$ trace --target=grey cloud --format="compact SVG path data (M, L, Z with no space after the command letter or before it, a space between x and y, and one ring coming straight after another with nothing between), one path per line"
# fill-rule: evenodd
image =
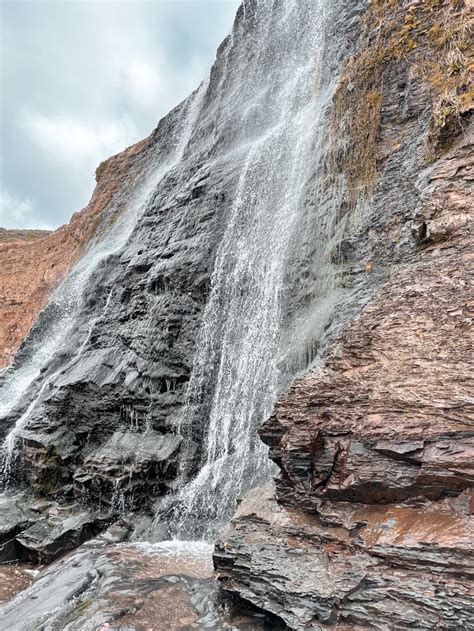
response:
M239 0L207 0L156 2L88 2L62 0L54 2L4 1L0 3L1 21L1 164L0 225L7 227L57 227L88 202L93 187L95 166L104 158L147 135L162 116L191 92L205 76L214 58L217 46L230 30Z

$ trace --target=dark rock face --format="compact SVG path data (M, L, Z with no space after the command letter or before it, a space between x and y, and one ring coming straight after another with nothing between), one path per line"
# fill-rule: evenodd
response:
M75 512L61 508L56 510L52 507L49 511L46 519L36 521L28 528L24 530L15 539L20 558L43 563L48 563L67 552L75 548L101 530L107 523L107 517L85 511L76 508Z
M67 504L44 499L36 499L25 493L2 495L0 507L0 514L2 518L0 533L0 563L7 563L18 561L40 563L48 563L61 556L102 531L111 521L110 511L90 510L76 503ZM127 538L132 532L134 527L126 523L123 539Z
M34 521L34 514L23 506L23 494L8 496L3 496L0 505L0 562L3 563L17 560L18 556L15 537L24 530L28 528Z
M176 477L178 464L177 456L182 438L178 436L150 431L144 434L130 432L116 432L109 440L87 456L83 463L74 473L74 481L77 487L75 491L79 497L95 495L96 502L100 503L102 492L112 505L123 502L122 510L137 508L136 504L147 493L154 495L160 493L154 487L161 484L166 487L166 480L172 480Z
M281 617L292 629L393 629L418 628L471 629L473 604L470 586L472 559L471 543L473 532L468 513L468 497L464 495L449 503L412 507L393 505L368 507L357 503L325 503L320 511L311 513L280 506L274 499L274 491L271 487L253 493L243 502L233 522L216 548L214 555L218 578L226 590L237 593L254 604Z

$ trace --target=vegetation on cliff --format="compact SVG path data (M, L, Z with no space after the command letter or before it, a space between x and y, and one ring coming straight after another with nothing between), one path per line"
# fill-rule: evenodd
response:
M430 162L443 154L466 126L466 119L472 112L474 105L474 91L472 82L473 58L471 42L473 19L470 8L464 0L412 0L406 3L399 0L372 0L362 19L361 41L356 47L356 52L347 62L335 93L332 113L331 130L335 140L334 169L345 176L350 197L353 201L370 195L378 177L378 150L377 142L387 77L392 64L404 64L411 80L421 82L429 92L431 113L426 136L426 157ZM347 139L341 146L340 138Z

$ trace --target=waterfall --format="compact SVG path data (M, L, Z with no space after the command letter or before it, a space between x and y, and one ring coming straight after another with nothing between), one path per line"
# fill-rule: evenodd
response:
M245 5L245 20L252 20L252 35L256 51L244 70L238 106L241 110L241 126L237 133L248 140L237 188L218 250L211 282L211 292L205 310L180 430L188 440L202 443L202 455L199 473L182 488L175 499L172 529L174 537L185 539L212 538L224 521L230 517L242 491L271 474L266 448L257 437L258 426L270 415L278 394L282 376L281 353L284 302L287 291L287 266L293 250L300 245L295 239L296 230L304 205L305 192L316 161L317 131L322 105L319 83L324 27L323 2L318 0L259 1Z
M45 376L36 394L31 395L31 400L4 441L1 452L0 485L4 487L8 485L14 472L17 438L20 431L27 426L31 414L64 366L60 361L57 368L50 369L50 362L61 350L62 346L70 336L79 334L75 327L78 314L83 305L84 295L94 273L102 262L125 246L140 218L152 200L158 186L168 173L180 163L193 133L207 87L207 82L203 82L199 88L184 105L184 110L174 132L174 137L166 155L159 154L153 157L131 192L127 181L119 195L114 198L113 207L104 211L112 225L102 234L100 230L88 249L53 295L42 317L41 330L35 339L33 353L19 366L14 366L3 375L0 384L0 419L4 418L18 407L28 391L48 368L49 375ZM81 350L86 344L95 322L91 322L88 331L83 332L83 339L76 340L79 348L75 355L81 355Z
M208 82L172 114L160 133L155 132L150 150L105 211L104 228L55 292L30 336L20 358L0 379L0 415L16 422L3 446L2 485L14 477L18 438L25 436L43 401L49 402L61 388L62 375L83 362L87 370L89 355L112 349L112 369L122 375L114 394L122 411L129 379L152 383L155 368L166 391L174 390L169 416L155 425L152 412L141 426L137 416L132 430L147 436L177 432L182 436L181 478L168 485L178 491L158 500L157 522L166 516L174 540L210 540L232 514L241 493L271 475L273 468L257 430L270 415L283 386L314 359L325 315L334 305L329 299L318 312L313 304L328 293L323 281L306 290L316 276L332 278L328 271L326 209L308 205L308 196L319 187L314 181L323 152L324 117L331 91L323 80L322 55L329 0L246 0L239 11L232 34L222 44ZM148 258L140 304L133 313L131 336L151 352L138 353L129 347L113 356L113 346L121 344L121 329L111 331L122 314L122 281L137 252ZM173 324L185 322L182 346L175 351L154 327L155 314L162 309ZM114 419L112 411L106 435L95 438L94 448L124 426L122 415ZM97 271L114 255L124 270L106 270L103 277ZM105 294L94 308L85 308L89 290ZM193 352L192 369L184 401L174 392L188 377ZM69 426L56 411L54 430ZM118 485L111 500L113 506L121 500ZM156 400L149 391L146 401L149 411ZM89 414L88 404L80 400L80 413ZM209 296L206 287L212 263ZM191 296L198 286L198 301ZM89 345L90 336L100 341Z

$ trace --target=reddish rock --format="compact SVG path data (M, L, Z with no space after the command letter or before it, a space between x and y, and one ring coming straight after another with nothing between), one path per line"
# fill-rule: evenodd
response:
M270 487L254 491L243 502L230 527L224 532L214 555L218 578L226 590L234 592L263 609L279 616L293 629L394 629L468 629L472 618L473 595L472 588L472 521L466 513L467 495L458 498L456 508L448 502L416 507L391 506L368 506L363 504L326 502L318 513L311 514L278 504L274 497L274 489Z
M214 557L218 577L225 589L282 618L293 629L471 629L474 611L473 553L474 409L472 397L472 248L470 191L473 169L472 137L468 132L455 149L434 167L421 194L419 213L411 230L419 248L418 255L393 269L388 280L377 289L358 317L343 326L318 365L295 382L278 403L274 414L260 432L281 472L274 488L258 489L243 501L235 517L217 545Z
M99 226L102 212L126 177L137 157L148 143L144 140L128 148L121 153L101 163L96 172L97 184L89 204L79 212L74 214L70 222L53 232L33 230L8 230L0 229L0 368L8 364L51 294L65 276Z
M25 589L32 583L34 577L38 572L35 566L24 564L10 564L8 565L0 565L0 605L12 599L16 594Z

